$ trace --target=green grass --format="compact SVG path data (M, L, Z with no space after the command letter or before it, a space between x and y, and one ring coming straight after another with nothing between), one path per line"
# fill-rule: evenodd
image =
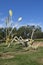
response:
M0 52L11 52L18 51L22 50L22 45L17 45L19 44L13 45L15 44L10 45L9 49L7 46L8 45L2 44L0 44Z
M7 46L3 44L1 45L0 46L0 53L2 54L8 52L14 56L13 58L7 59L2 59L0 56L0 65L43 65L43 61L42 63L43 59L43 47L41 47L36 50L24 51L20 51L24 49L22 49L22 46L18 45L14 46L16 45L13 45L8 48L5 47Z
M34 41L38 41L39 43L39 41L43 42L43 39L34 39Z

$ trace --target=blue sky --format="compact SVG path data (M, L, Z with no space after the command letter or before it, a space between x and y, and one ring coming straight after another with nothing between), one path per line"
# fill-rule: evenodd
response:
M23 21L19 23L19 26L26 25L40 25L42 28L43 30L43 0L0 0L0 27L3 26L5 26L5 19L9 14L8 13L11 8L13 12L13 14L12 19L15 24L16 22L17 21L19 17L20 17L24 18L21 20Z

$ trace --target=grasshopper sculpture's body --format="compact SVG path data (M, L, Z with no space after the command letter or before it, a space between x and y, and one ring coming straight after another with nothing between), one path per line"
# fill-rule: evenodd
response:
M16 36L12 39L8 45L9 48L10 44L12 44L14 40L16 42L15 45L16 43L19 44L17 43L21 44L20 43L24 46L28 47L32 47L32 45L34 41L32 38L34 33L35 29L33 29L31 37L31 39L24 39L20 36L19 38Z
M8 44L8 48L15 41L18 44L19 43L20 44L21 43L23 46L30 47L34 48L32 45L32 44L35 41L33 40L33 34L34 34L35 29L33 29L33 31L32 31L31 39L24 39L21 36L19 38L16 36L14 38L12 37L11 39L9 38L10 37L10 35L13 36L13 35L11 35L11 34L14 28L15 28L15 26L17 26L19 21L21 21L22 20L22 17L18 18L18 22L16 23L16 25L13 26L12 30L9 32L9 35L7 36L7 28L6 28L6 44ZM10 14L9 18L7 18L7 20L6 20L6 27L8 26L10 22L9 21L11 21L12 18L12 10L9 11L9 14ZM38 46L37 46L38 47ZM35 48L36 48L36 47Z

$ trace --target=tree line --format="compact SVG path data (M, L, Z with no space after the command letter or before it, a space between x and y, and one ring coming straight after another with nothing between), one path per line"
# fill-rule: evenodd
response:
M12 31L12 33L11 33L9 38L11 38L11 35L13 39L15 35L16 36L19 36L17 37L22 36L24 38L31 38L31 35L34 28L35 30L32 38L34 39L38 39L43 38L43 32L41 27L40 26L30 25L32 26L28 25L26 26L22 26L18 28L15 27ZM6 28L0 28L0 40L5 40L6 38ZM10 27L8 28L7 29L7 36L8 36L12 28Z

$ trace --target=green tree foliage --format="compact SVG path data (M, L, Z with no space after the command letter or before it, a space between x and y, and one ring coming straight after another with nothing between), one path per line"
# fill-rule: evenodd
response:
M8 36L10 32L11 30L13 31L10 35L14 35L13 36L13 37L15 36L19 36L17 37L22 36L24 38L30 38L32 33L32 30L35 29L35 31L33 37L34 39L43 38L43 34L42 30L40 26L36 26L32 25L33 26L28 25L26 26L22 26L17 29L18 28L15 28L12 30L12 27L11 29L11 27L7 28L7 34ZM6 39L6 28L0 28L0 40Z

